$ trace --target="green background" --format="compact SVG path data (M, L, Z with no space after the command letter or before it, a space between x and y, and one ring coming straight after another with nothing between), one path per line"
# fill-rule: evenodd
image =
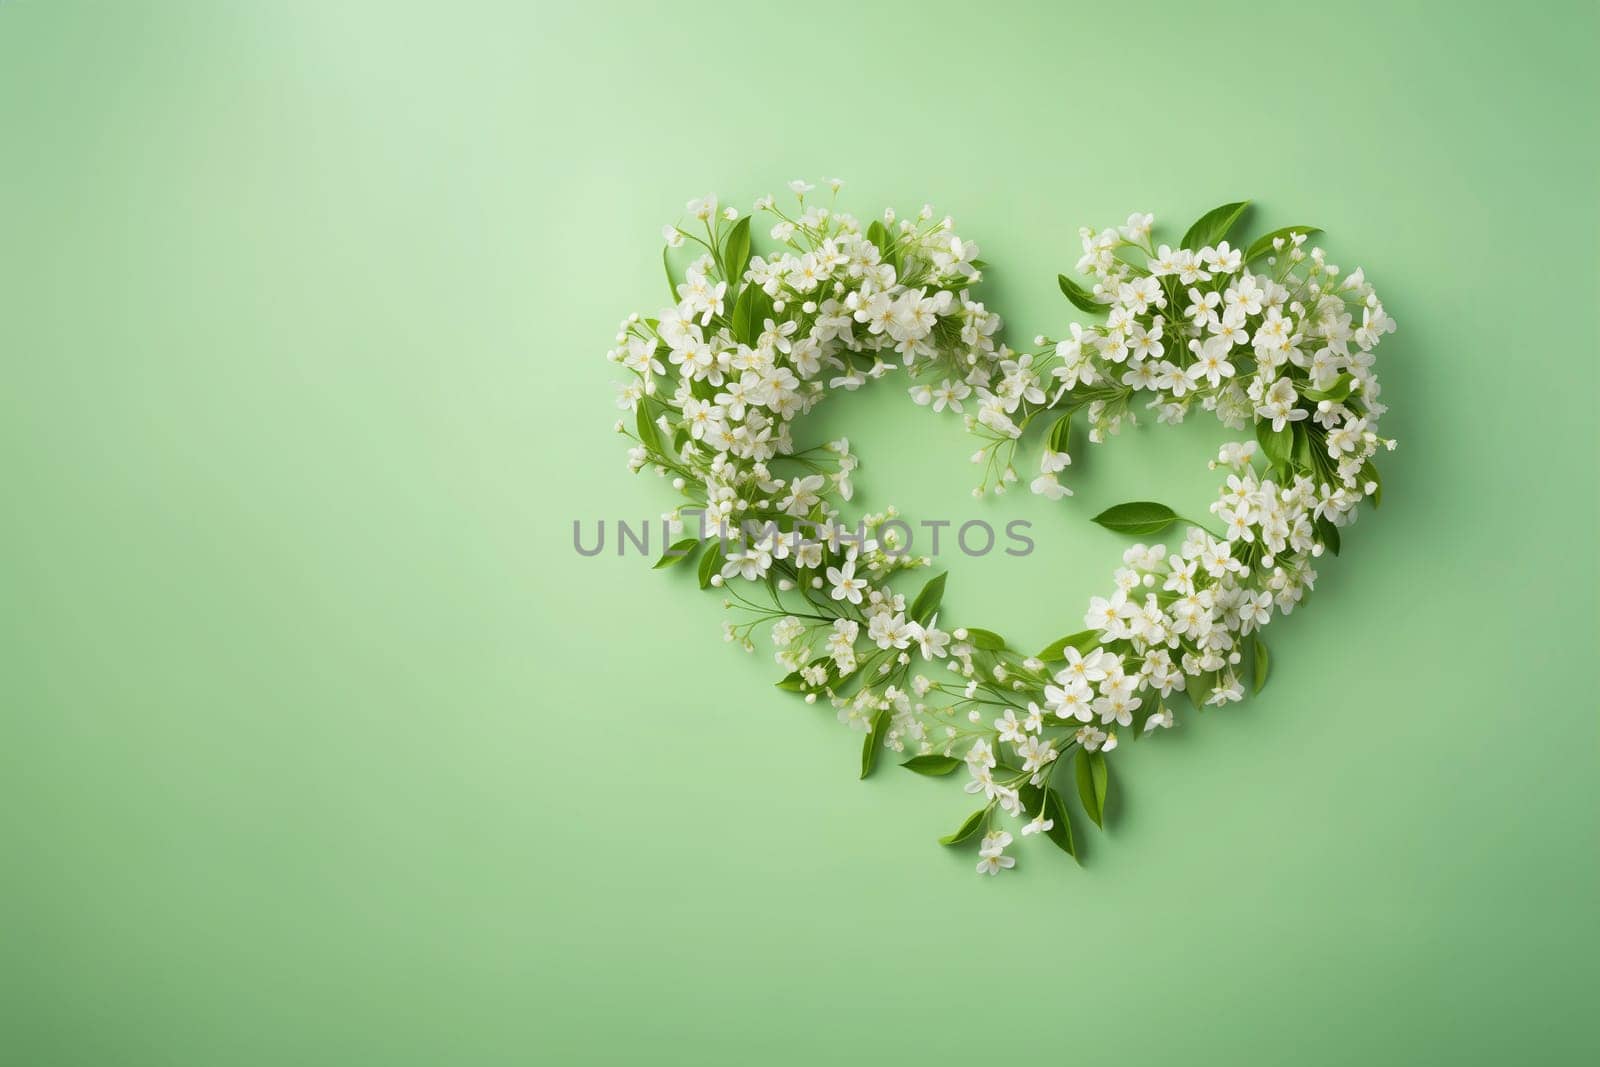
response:
M1595 5L851 5L90 4L0 1L0 455L7 498L0 569L0 1058L20 1065L974 1062L1577 1063L1596 1053L1596 337ZM604 352L622 314L660 307L659 226L710 189L741 205L795 177L839 174L858 214L933 201L995 264L983 291L1022 340L1070 320L1053 278L1077 258L1075 228L1154 210L1170 236L1216 202L1255 196L1251 229L1315 223L1341 266L1365 265L1401 328L1380 351L1390 434L1385 507L1350 531L1307 611L1271 627L1275 675L1262 697L1116 754L1109 832L1090 833L1084 868L1029 840L1017 872L980 880L971 855L934 844L971 806L958 787L887 769L858 784L856 735L771 687L777 666L720 643L718 600L634 557L577 558L571 522L649 518L669 503L667 486L625 473ZM950 616L1039 644L1076 628L1086 597L1106 588L1123 541L1085 521L1107 504L1145 496L1196 509L1211 497L1215 424L1139 430L1077 457L1073 501L970 500L972 440L887 384L825 405L806 432L850 435L865 459L859 500L921 517L1031 519L1040 548L1031 558L951 559Z

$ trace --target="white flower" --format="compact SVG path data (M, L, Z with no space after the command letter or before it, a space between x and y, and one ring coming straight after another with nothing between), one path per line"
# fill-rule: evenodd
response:
M1249 464L1258 451L1258 445L1256 441L1226 443L1222 446L1219 452L1218 462L1231 467L1240 468Z
M1290 380L1286 377L1277 379L1263 397L1262 403L1258 404L1255 409L1256 414L1271 421L1274 432L1282 431L1288 422L1300 421L1308 418L1308 412L1295 407L1298 396Z
M1176 274L1179 269L1180 257L1167 244L1162 244L1158 249L1155 256L1148 260L1148 268L1153 276L1162 277Z
M961 401L972 393L972 389L963 382L952 383L949 379L945 379L940 385L931 391L932 407L935 412L943 411L947 405L951 410L959 413L963 410Z
M1054 821L1046 818L1041 813L1022 827L1023 836L1047 832L1054 828Z
M1057 758L1058 753L1049 742L1037 737L1025 736L1015 747L1018 755L1024 759L1023 770L1031 773L1037 771Z
M1393 332L1396 328L1394 320L1385 314L1381 304L1363 307L1363 324L1352 337L1362 349L1371 349L1377 345L1382 335Z
M970 767L992 768L996 766L996 759L991 748L986 741L980 738L968 749L965 759Z
M1130 214L1123 229L1123 233L1131 242L1140 243L1149 238L1154 219L1153 214L1135 212Z
M853 560L847 560L841 568L828 567L826 571L827 580L832 586L831 595L833 600L847 600L853 604L861 603L863 593L869 586L865 580L854 578L855 564Z
M646 378L654 374L663 374L665 370L663 365L656 357L657 345L652 339L635 337L629 340L623 364Z
M721 572L724 578L739 577L748 580L755 580L764 577L772 562L772 555L769 549L760 544L741 551L732 552L728 554Z
M1135 568L1146 571L1156 571L1162 569L1166 556L1166 549L1164 545L1148 546L1139 542L1125 551L1123 557L1125 563Z
M1071 489L1061 485L1055 473L1044 473L1034 478L1030 483L1030 489L1034 494L1042 495L1051 500L1059 500L1065 497L1073 495Z
M1047 448L1042 451L1041 470L1045 473L1056 473L1066 468L1072 462L1069 454L1065 452L1057 452Z
M1233 285L1224 290L1224 305L1231 310L1237 309L1243 315L1259 315L1262 310L1262 300L1265 293L1254 277L1246 273Z
M1234 342L1224 336L1210 336L1205 341L1191 340L1188 345L1196 360L1186 370L1187 376L1197 384L1204 379L1212 388L1218 387L1222 379L1233 376L1235 368L1226 358Z
M1133 614L1135 608L1127 602L1126 593L1119 590L1109 598L1093 597L1088 610L1085 615L1085 625L1094 629L1101 629L1114 638L1120 636L1125 630L1125 620Z
M904 649L908 647L914 638L913 632L902 614L884 611L873 614L869 621L868 636L881 649L895 648Z
M1204 269L1206 261L1192 250L1180 249L1173 254L1178 281L1185 286L1192 285L1198 281L1209 281L1212 275Z
M790 644L806 632L806 626L802 621L792 616L785 616L773 625L771 632L771 639L775 646L786 646Z
M1216 308L1220 305L1221 295L1213 291L1205 293L1191 287L1187 292L1191 302L1186 313L1196 328L1204 328L1218 319Z
M814 474L793 479L790 483L790 491L779 503L779 507L790 515L802 516L808 513L820 500L818 494L827 480L821 475Z
M1023 723L1025 730L1032 733L1039 733L1044 727L1044 712L1037 703L1031 702L1028 705L1028 713Z
M945 658L951 638L949 634L930 625L911 623L910 628L925 660L932 661Z
M1097 751L1106 741L1109 735L1093 726L1083 726L1074 733L1074 739L1087 751L1092 752Z
M1221 681L1213 688L1210 697L1204 702L1209 705L1222 705L1243 700L1243 685L1235 678L1229 676L1225 681Z
M1044 690L1046 706L1062 719L1074 718L1085 723L1092 719L1093 690L1084 682L1073 678L1058 685L1045 685ZM1059 681L1064 675L1057 675Z
M1228 241L1223 241L1213 250L1208 250L1210 254L1205 256L1206 261L1217 271L1221 273L1230 273L1238 270L1242 264L1242 254L1239 250L1230 248Z
M1102 726L1114 722L1123 726L1130 725L1133 711L1138 709L1142 703L1141 698L1115 693L1095 700L1093 707L1095 712L1099 714Z
M983 838L980 847L980 861L977 867L978 872L993 875L1004 869L1009 869L1015 866L1015 858L1003 855L1003 850L1012 843L1012 837L1008 832L1001 830L990 830Z
M833 632L829 634L826 645L828 652L842 673L854 669L855 663L854 645L859 633L859 624L853 620L845 619L836 619L833 624Z

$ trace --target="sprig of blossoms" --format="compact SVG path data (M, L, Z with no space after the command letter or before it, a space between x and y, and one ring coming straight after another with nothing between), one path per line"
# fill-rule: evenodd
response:
M698 516L699 534L676 543L660 565L698 555L701 586L720 586L741 621L724 624L725 638L753 651L765 625L787 689L830 702L842 722L863 733L862 776L884 747L913 756L903 765L929 776L967 770L967 790L983 803L944 844L982 836L980 873L1011 868L1011 834L991 824L1003 812L1075 855L1072 825L1053 776L1069 762L1082 809L1099 824L1109 785L1106 757L1120 741L1174 726L1173 693L1184 692L1197 707L1243 699L1246 656L1255 689L1265 681L1268 655L1258 631L1299 604L1317 579L1311 561L1333 550L1362 498L1376 501L1380 414L1372 349L1395 326L1360 270L1342 278L1302 229L1275 232L1240 252L1223 239L1243 204L1208 213L1179 248L1151 247L1152 216L1134 214L1122 228L1081 232L1091 289L1060 279L1072 302L1107 318L1019 354L997 342L1001 320L971 296L984 268L975 247L926 207L912 220L886 212L864 230L853 217L805 200L814 185L790 183L799 205L787 213L769 196L757 202L779 251L752 257L748 217L708 196L687 204L694 222L666 228L668 247L700 246L679 283L667 258L675 303L652 318L628 317L608 358L631 371L618 402L635 413L630 467L655 469L686 496L670 519ZM916 403L959 413L986 443L974 457L997 493L1017 480L1013 458L1026 427L1040 414L1055 413L1033 491L1060 499L1074 415L1083 415L1096 442L1134 420L1135 394L1147 391L1159 422L1180 422L1197 402L1234 429L1255 424L1255 440L1226 445L1213 465L1229 472L1212 511L1222 530L1190 522L1176 550L1140 543L1127 550L1110 595L1091 599L1081 631L1025 656L992 631L941 625L944 575L930 579L911 602L889 584L897 573L929 563L904 552L890 508L847 525L840 513L857 461L846 439L798 449L790 428L832 388L850 389L903 368ZM1185 520L1161 505L1130 503L1096 518L1110 528L1153 535Z
M698 248L679 283L668 258L668 275L676 302L652 318L628 317L608 357L633 373L619 388L618 404L637 414L633 469L651 465L680 480L694 503L704 505L717 531L739 538L739 523L749 516L781 522L809 517L833 495L849 501L854 460L843 443L826 450L798 450L791 437L791 424L833 388L851 390L902 367L941 397L938 409L961 410L961 397L990 381L995 366L1010 354L994 345L1001 319L969 295L982 272L976 245L955 235L952 219L935 220L927 206L913 219L898 220L892 210L864 229L854 217L805 200L813 185L794 182L799 208L786 213L768 196L757 202L758 210L776 220L768 232L781 251L751 257L751 217L719 207L715 195L689 201L687 212L699 222L666 227L668 246Z
M1177 248L1151 245L1151 215L1135 214L1120 228L1081 231L1084 253L1077 266L1095 279L1090 291L1062 279L1063 289L1081 307L1105 311L1105 323L1086 327L1074 323L1068 336L1055 343L1057 389L1051 405L1067 411L1051 438L1061 441L1073 412L1086 408L1095 441L1133 419L1132 400L1144 391L1160 422L1180 422L1197 403L1234 430L1254 426L1256 439L1224 446L1214 466L1230 471L1211 509L1223 532L1190 525L1178 554L1135 546L1111 596L1094 600L1085 621L1124 656L1139 656L1150 685L1164 696L1198 680L1203 702L1220 705L1242 698L1241 648L1275 613L1290 613L1316 581L1312 560L1339 547L1339 530L1355 520L1357 504L1381 492L1373 457L1394 444L1376 431L1381 405L1373 349L1396 326L1361 269L1343 276L1319 248L1307 248L1308 228L1280 230L1241 250L1220 239ZM1152 532L1150 512L1122 515L1114 508L1100 519L1113 527ZM1062 460L1047 452L1035 490L1049 494ZM1219 239L1244 204L1211 212L1201 223L1223 214ZM1264 679L1266 650L1256 638L1257 673ZM1164 714L1141 729L1171 724ZM1168 510L1163 526L1180 521Z

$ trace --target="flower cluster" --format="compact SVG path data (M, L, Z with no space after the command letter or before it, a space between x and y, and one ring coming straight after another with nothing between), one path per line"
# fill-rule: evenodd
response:
M830 702L841 721L863 733L862 776L884 748L912 754L903 766L927 776L967 770L967 790L983 803L944 843L981 837L979 872L1009 869L1011 834L991 824L1002 811L1075 855L1072 825L1053 776L1069 762L1082 810L1099 824L1109 786L1105 756L1120 743L1174 725L1173 694L1183 692L1196 707L1231 703L1265 682L1268 655L1258 631L1301 602L1317 578L1312 566L1380 488L1372 457L1382 446L1372 349L1395 326L1360 270L1343 277L1300 228L1269 234L1241 252L1223 239L1243 205L1228 205L1200 219L1181 248L1152 247L1150 215L1135 215L1120 229L1083 232L1088 289L1060 279L1069 300L1106 320L1016 353L998 342L999 318L971 297L983 269L976 247L926 208L912 221L887 213L864 230L853 217L805 201L813 186L791 183L800 205L791 216L762 198L778 253L751 257L749 219L707 197L687 205L700 227L667 227L668 247L700 246L679 283L666 259L676 302L654 318L628 317L609 356L632 372L619 401L635 413L631 466L668 476L687 500L670 518L699 514L700 532L675 544L660 566L698 555L701 586L720 586L743 621L724 624L724 637L753 651L756 627L767 625L785 689ZM904 368L916 403L960 413L986 443L973 460L989 464L980 492L1016 482L1015 449L1035 416L1054 415L1033 491L1060 499L1075 415L1086 419L1093 442L1134 421L1135 394L1146 392L1159 421L1178 422L1197 404L1235 429L1255 425L1254 439L1225 446L1212 466L1228 471L1213 511L1219 530L1148 502L1113 507L1094 521L1138 536L1186 526L1176 550L1140 542L1126 551L1109 596L1092 598L1081 630L1027 656L995 632L942 624L943 574L928 581L911 601L890 584L897 572L927 564L900 545L892 508L847 525L840 513L857 461L846 440L800 449L791 424L833 388L849 389Z
M1134 214L1121 228L1081 231L1084 253L1077 267L1094 275L1093 307L1106 313L1105 323L1087 328L1073 323L1070 335L1054 345L1062 364L1053 371L1061 392L1076 391L1089 398L1088 413L1098 439L1133 417L1129 406L1136 392L1146 392L1160 422L1180 423L1197 402L1231 428L1243 430L1254 421L1268 424L1277 443L1315 465L1322 482L1361 490L1360 469L1379 447L1375 421L1383 414L1372 351L1395 326L1360 268L1343 277L1319 248L1305 249L1309 228L1290 228L1255 243L1248 255L1225 241L1196 248L1151 247L1151 215ZM1128 258L1130 252L1146 259L1141 267ZM1258 259L1265 269L1250 269Z
M708 196L687 204L700 228L666 227L668 247L699 246L680 284L667 260L676 303L654 318L628 317L609 356L635 374L620 390L619 406L638 412L640 433L630 459L635 470L651 464L674 475L706 514L710 531L741 542L746 519L781 523L811 518L829 495L850 500L853 460L845 443L808 451L795 448L790 425L832 389L852 390L901 366L915 377L939 378L937 409L961 407L955 396L971 382L987 383L993 365L1005 356L994 347L1001 320L969 295L982 273L976 245L957 236L950 218L934 221L927 207L913 220L897 220L892 211L864 230L854 217L805 200L813 185L794 182L799 208L791 217L766 196L756 206L776 220L769 233L783 250L773 255L751 257L750 218ZM764 577L771 561L750 559L745 543L725 576Z
M1230 472L1211 510L1223 528L1218 533L1193 523L1176 555L1139 546L1129 552L1112 596L1095 599L1084 621L1118 651L1139 660L1144 681L1123 689L1135 708L1146 685L1164 696L1198 678L1204 703L1220 704L1242 699L1242 641L1279 613L1288 614L1316 581L1312 560L1339 547L1339 529L1354 521L1359 502L1380 492L1373 456L1394 443L1379 436L1376 422L1383 413L1373 351L1395 325L1361 269L1343 276L1319 248L1306 248L1309 227L1271 233L1242 252L1224 240L1177 248L1151 245L1152 216L1136 213L1120 228L1081 231L1084 253L1077 266L1094 277L1092 292L1061 281L1073 302L1106 313L1103 325L1071 325L1069 336L1054 343L1057 408L1086 411L1094 441L1133 420L1132 401L1142 391L1161 422L1179 423L1197 403L1234 430L1254 425L1255 440L1226 445L1213 465ZM1075 700L1116 700L1113 670L1105 679L1071 678ZM1180 521L1146 511L1101 516L1106 525L1152 533L1151 523ZM1054 497L1065 456L1047 450L1034 490ZM1244 205L1220 208L1219 238ZM1146 720L1145 728L1171 724L1166 717Z

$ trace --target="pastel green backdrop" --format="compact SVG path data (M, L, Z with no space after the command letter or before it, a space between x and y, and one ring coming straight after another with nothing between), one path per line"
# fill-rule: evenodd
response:
M1592 4L1087 5L111 4L0 2L0 454L7 496L0 631L0 829L6 1062L22 1065L972 1062L1577 1063L1595 1055L1596 744L1596 191ZM1275 675L1263 697L1117 755L1111 831L1090 836L1083 869L1038 846L993 881L933 842L969 808L959 789L888 769L858 784L854 735L772 687L776 666L721 644L717 600L635 558L575 556L571 521L656 515L670 494L625 472L603 352L621 315L660 304L658 227L707 190L741 205L791 178L839 174L858 213L933 201L995 264L984 291L1018 338L1065 327L1053 275L1076 260L1075 229L1149 209L1174 228L1224 199L1257 197L1254 225L1319 224L1338 263L1366 266L1401 326L1381 351L1390 433L1385 506L1354 528L1307 610L1271 628ZM886 385L826 405L814 434L849 433L864 456L863 498L923 517L1030 518L1041 547L1030 559L954 560L949 612L1041 644L1070 629L1124 545L1085 517L1124 498L1204 504L1216 427L1145 428L1078 456L1073 502L971 501L970 439Z

